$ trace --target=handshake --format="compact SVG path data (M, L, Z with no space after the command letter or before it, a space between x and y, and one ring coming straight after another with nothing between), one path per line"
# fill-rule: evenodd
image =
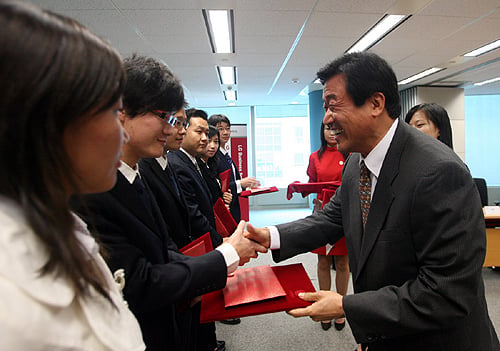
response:
M245 231L245 221L240 221L234 233L230 236L224 239L224 243L228 243L231 244L238 254L240 258L239 264L240 266L250 261L251 258L256 258L259 252L262 253L266 253L270 244L270 239L269 230L266 228L254 228L249 222Z

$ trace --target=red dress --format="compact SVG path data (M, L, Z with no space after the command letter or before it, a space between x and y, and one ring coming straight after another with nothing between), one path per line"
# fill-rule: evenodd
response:
M310 155L309 164L307 169L307 173L309 177L309 182L318 182L341 181L342 171L345 159L343 155L338 151L336 147L327 147L323 153L321 159L318 158L318 151L316 151ZM327 255L347 255L347 250L344 237L335 244L333 249ZM326 247L322 247L311 252L318 254L326 255ZM321 199L322 194L318 194L318 198ZM327 201L323 201L323 207L329 200Z

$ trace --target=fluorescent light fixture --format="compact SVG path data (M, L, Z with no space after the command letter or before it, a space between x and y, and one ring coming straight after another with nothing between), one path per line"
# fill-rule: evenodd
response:
M422 78L442 70L445 68L441 68L433 67L422 72L405 79L397 83L400 85L404 85Z
M224 94L226 102L227 101L236 101L236 91L232 90L224 90Z
M491 79L476 83L474 83L474 86L480 86L491 83L498 81L500 81L500 77L495 78Z
M217 66L217 70L221 84L228 85L232 85L236 84L236 67L232 66Z
M205 21L209 38L213 53L234 53L234 23L233 10L210 10L202 9L202 11Z
M500 39L499 39L495 41L476 49L465 54L462 56L471 57L475 57L483 54L487 52L491 51L500 47Z
M313 84L322 84L319 78L318 78L314 80Z
M391 31L397 27L404 20L410 16L404 15L386 15L378 22L360 39L349 49L348 48L347 53L357 52L361 52L367 50L375 44Z

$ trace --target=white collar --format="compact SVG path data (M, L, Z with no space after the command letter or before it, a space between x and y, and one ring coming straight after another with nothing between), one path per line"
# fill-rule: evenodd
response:
M120 165L119 170L124 176L128 181L131 185L132 184L137 176L138 174L140 178L139 167L138 163L135 170L132 168L122 160Z
M156 158L156 160L162 169L165 170L167 168L168 164L168 159L165 157L161 156L161 157Z
M397 126L399 122L399 118L396 118L393 122L391 126L385 135L381 140L372 150L366 157L361 156L359 162L364 161L369 171L377 178L378 178L385 158L395 133Z
M185 153L195 166L197 166L197 163L196 158L191 155L185 150L181 147L180 150L184 153Z

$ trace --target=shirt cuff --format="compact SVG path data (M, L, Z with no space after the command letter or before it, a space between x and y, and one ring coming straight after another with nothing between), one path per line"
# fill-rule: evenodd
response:
M241 181L239 180L237 180L235 181L236 185L236 189L238 194L242 192L243 190L241 185Z
M275 250L276 249L280 249L280 236L277 227L273 226L270 226L266 228L268 228L270 233L270 245L269 249Z
M223 244L217 247L216 250L218 250L223 255L227 268L227 273L229 274L233 272L237 269L239 264L240 258L237 252L233 246L231 244L227 243L223 243Z

